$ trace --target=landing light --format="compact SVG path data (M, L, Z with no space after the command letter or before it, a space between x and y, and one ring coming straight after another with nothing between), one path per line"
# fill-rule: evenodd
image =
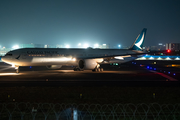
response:
M124 58L119 56L113 58L118 59L124 60ZM132 61L132 63L133 63L133 62Z
M76 58L73 58L72 61L76 61Z

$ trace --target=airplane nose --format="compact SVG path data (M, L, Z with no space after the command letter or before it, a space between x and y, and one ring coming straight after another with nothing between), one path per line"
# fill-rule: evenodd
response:
M5 60L4 57L1 57L1 61L4 61Z
M5 57L1 57L1 61L6 62L10 62L10 60L9 59Z

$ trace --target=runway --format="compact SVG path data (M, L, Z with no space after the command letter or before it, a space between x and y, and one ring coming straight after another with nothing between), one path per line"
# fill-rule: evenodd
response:
M91 70L79 71L73 71L71 66L61 68L60 70L49 70L44 67L21 67L20 69L20 73L15 73L15 70L8 65L4 64L1 63L0 84L1 82L0 86L179 86L179 79L175 78L170 77L172 76L164 75L163 73L159 74L159 72L152 72L152 70L149 70L144 67L140 67L139 65L128 64L121 66L109 66L105 65L104 67L104 71L102 72L92 72ZM8 68L10 69L5 69Z
M150 70L145 67L141 67L138 62L138 64L134 64L130 63L119 66L113 66L107 65L103 66L104 68L104 72L93 72L89 70L85 71L73 71L72 66L64 67L59 70L49 70L44 67L21 67L19 74L15 73L15 70L8 65L1 63L0 66L0 102L11 102L15 100L17 103L22 102L28 102L32 103L36 102L45 103L79 103L77 104L86 103L111 104L116 103L154 103L152 102L161 103L179 103L179 98L180 86L179 77L171 75L163 76L154 71ZM166 78L167 76L172 77L178 81L172 81ZM156 95L156 99L154 98L154 94ZM178 73L178 70L174 72Z

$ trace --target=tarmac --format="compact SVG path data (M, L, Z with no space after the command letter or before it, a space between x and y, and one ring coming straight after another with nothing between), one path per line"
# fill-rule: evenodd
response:
M55 87L64 86L179 86L179 80L177 76L167 75L165 73L161 73L158 71L154 71L146 68L147 64L144 68L138 64L134 64L130 63L118 66L110 65L105 65L103 66L104 70L103 72L92 72L91 70L79 71L73 71L73 66L65 66L58 70L49 70L45 67L44 66L40 67L35 66L29 67L20 67L20 73L16 73L14 68L13 68L9 65L2 63L0 65L0 86L33 86L57 86ZM178 71L179 72L180 71L176 70L176 75Z

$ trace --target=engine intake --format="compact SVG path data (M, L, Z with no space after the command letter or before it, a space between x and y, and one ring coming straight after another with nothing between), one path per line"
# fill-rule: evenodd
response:
M79 60L78 65L78 67L82 70L93 70L95 67L96 69L96 67L98 64L95 59L86 59L84 60Z

